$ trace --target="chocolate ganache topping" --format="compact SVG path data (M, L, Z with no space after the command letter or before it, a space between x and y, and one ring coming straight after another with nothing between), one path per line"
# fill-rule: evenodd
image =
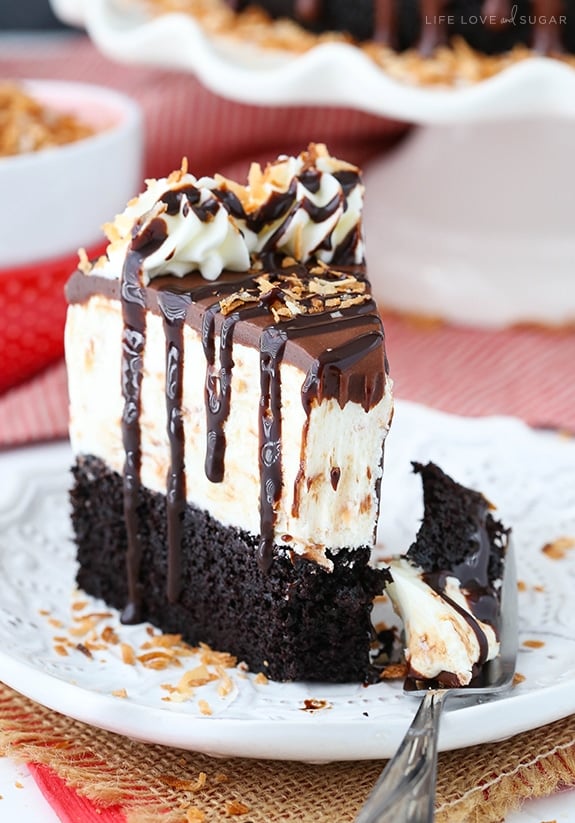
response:
M72 278L67 289L69 302L79 302L98 292L120 297L124 324L122 366L124 473L124 507L128 542L127 571L129 597L122 620L135 623L141 618L139 574L141 556L138 505L141 459L140 414L147 311L162 316L165 339L165 390L170 461L167 483L168 599L175 603L180 593L180 554L182 519L186 501L185 436L182 412L184 369L184 325L188 323L200 331L205 361L206 475L213 484L222 482L225 471L226 440L225 427L232 403L232 380L235 337L260 351L260 387L259 407L260 539L258 558L262 571L268 570L273 559L275 512L282 490L282 398L281 365L285 357L305 371L300 398L308 420L314 405L333 397L342 407L351 400L368 411L384 397L387 371L382 324L365 277L361 228L354 203L361 185L358 170L316 154L315 147L286 168L271 170L282 179L255 208L244 190L222 179L208 191L184 172L173 177L151 206L133 221L129 236L115 237L115 246L123 247L124 261L120 281L106 275L106 265L118 257L113 248L106 262ZM226 261L228 252L209 250L198 264L182 264L172 240L175 233L192 261L201 242L187 242L183 228L189 221L194 235L200 223L210 230L223 211L230 224L219 232L234 259L242 238L253 248L245 272L223 268L211 282L197 270L205 266L213 277L213 257Z

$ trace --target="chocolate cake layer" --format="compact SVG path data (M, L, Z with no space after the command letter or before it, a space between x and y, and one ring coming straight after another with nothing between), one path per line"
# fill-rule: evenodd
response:
M142 551L139 580L143 617L165 632L180 633L190 644L205 642L246 662L252 671L261 671L274 680L327 680L334 682L369 680L371 669L369 655L373 631L370 618L373 598L382 592L389 573L369 567L370 548L362 547L332 555L332 572L274 545L274 560L267 574L262 574L257 558L258 542L253 535L221 525L207 513L187 504L183 513L181 591L178 602L168 603L165 595L168 573L167 505L165 496L140 487L137 502ZM127 539L123 502L123 479L95 457L79 457L73 471L75 483L71 493L73 522L78 544L78 585L85 591L122 610L128 596L125 571Z

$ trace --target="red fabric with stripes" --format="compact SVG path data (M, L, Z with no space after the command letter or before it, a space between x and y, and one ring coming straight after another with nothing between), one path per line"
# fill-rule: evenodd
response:
M96 806L90 801L74 791L48 767L38 764L29 764L29 768L36 783L62 823L91 823L95 821L99 823L126 823L126 817L122 810L119 806Z

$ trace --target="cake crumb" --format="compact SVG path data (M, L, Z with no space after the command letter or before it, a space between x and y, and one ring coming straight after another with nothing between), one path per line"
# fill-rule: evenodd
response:
M266 685L269 683L269 679L262 671L255 676L254 681L256 684L261 685Z
M212 708L206 700L200 699L198 702L198 707L202 715L209 716L213 714Z
M92 653L88 647L84 644L83 643L80 643L76 644L75 648L87 657L91 659L92 657Z
M24 785L19 781L15 781L14 786L18 789L23 789L24 787Z
M517 672L516 671L513 677L512 684L514 687L518 685L526 680L525 676Z
M332 704L328 701L324 699L304 699L304 704L301 708L302 711L307 711L313 713L313 712L332 708Z

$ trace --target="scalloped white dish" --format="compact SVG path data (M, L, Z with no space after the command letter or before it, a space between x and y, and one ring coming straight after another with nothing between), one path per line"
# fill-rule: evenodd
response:
M431 124L514 119L522 117L571 116L575 115L575 69L554 59L534 57L511 66L492 78L470 86L446 89L418 87L401 83L391 78L360 50L350 45L339 43L322 44L301 55L243 46L228 39L210 39L190 15L168 14L152 19L116 6L113 0L51 0L54 10L63 20L76 24L82 23L97 46L109 57L124 62L163 66L193 72L211 90L227 98L260 105L339 105L419 124Z
M156 671L123 663L117 644L87 656L79 649L70 648L64 657L56 651L57 639L71 627L75 565L67 498L71 452L66 444L29 449L0 456L0 484L5 498L0 508L0 679L44 705L93 725L138 739L219 755L314 761L386 758L392 755L413 716L417 703L402 694L400 683L385 682L371 686L260 682L252 675L230 669L231 692L221 697L217 680L198 689L188 702L168 703L162 684L178 682L184 671L196 665L191 658L183 667ZM405 551L414 535L422 508L419 480L411 471L410 461L432 459L460 481L480 489L497 504L503 521L514 528L520 585L520 651L517 670L525 678L508 696L472 707L458 707L447 711L441 726L440 748L445 750L496 740L554 721L575 711L575 615L570 607L575 573L575 550L555 560L541 551L544 544L575 534L575 490L572 483L575 443L559 436L535 432L518 421L506 418L463 419L398 401L392 432L387 442L379 552ZM137 648L148 637L145 626L120 626L116 612L92 601L87 610L112 612L106 622L118 631L121 640ZM212 716L202 715L200 699L210 704ZM124 699L112 694L125 688Z

